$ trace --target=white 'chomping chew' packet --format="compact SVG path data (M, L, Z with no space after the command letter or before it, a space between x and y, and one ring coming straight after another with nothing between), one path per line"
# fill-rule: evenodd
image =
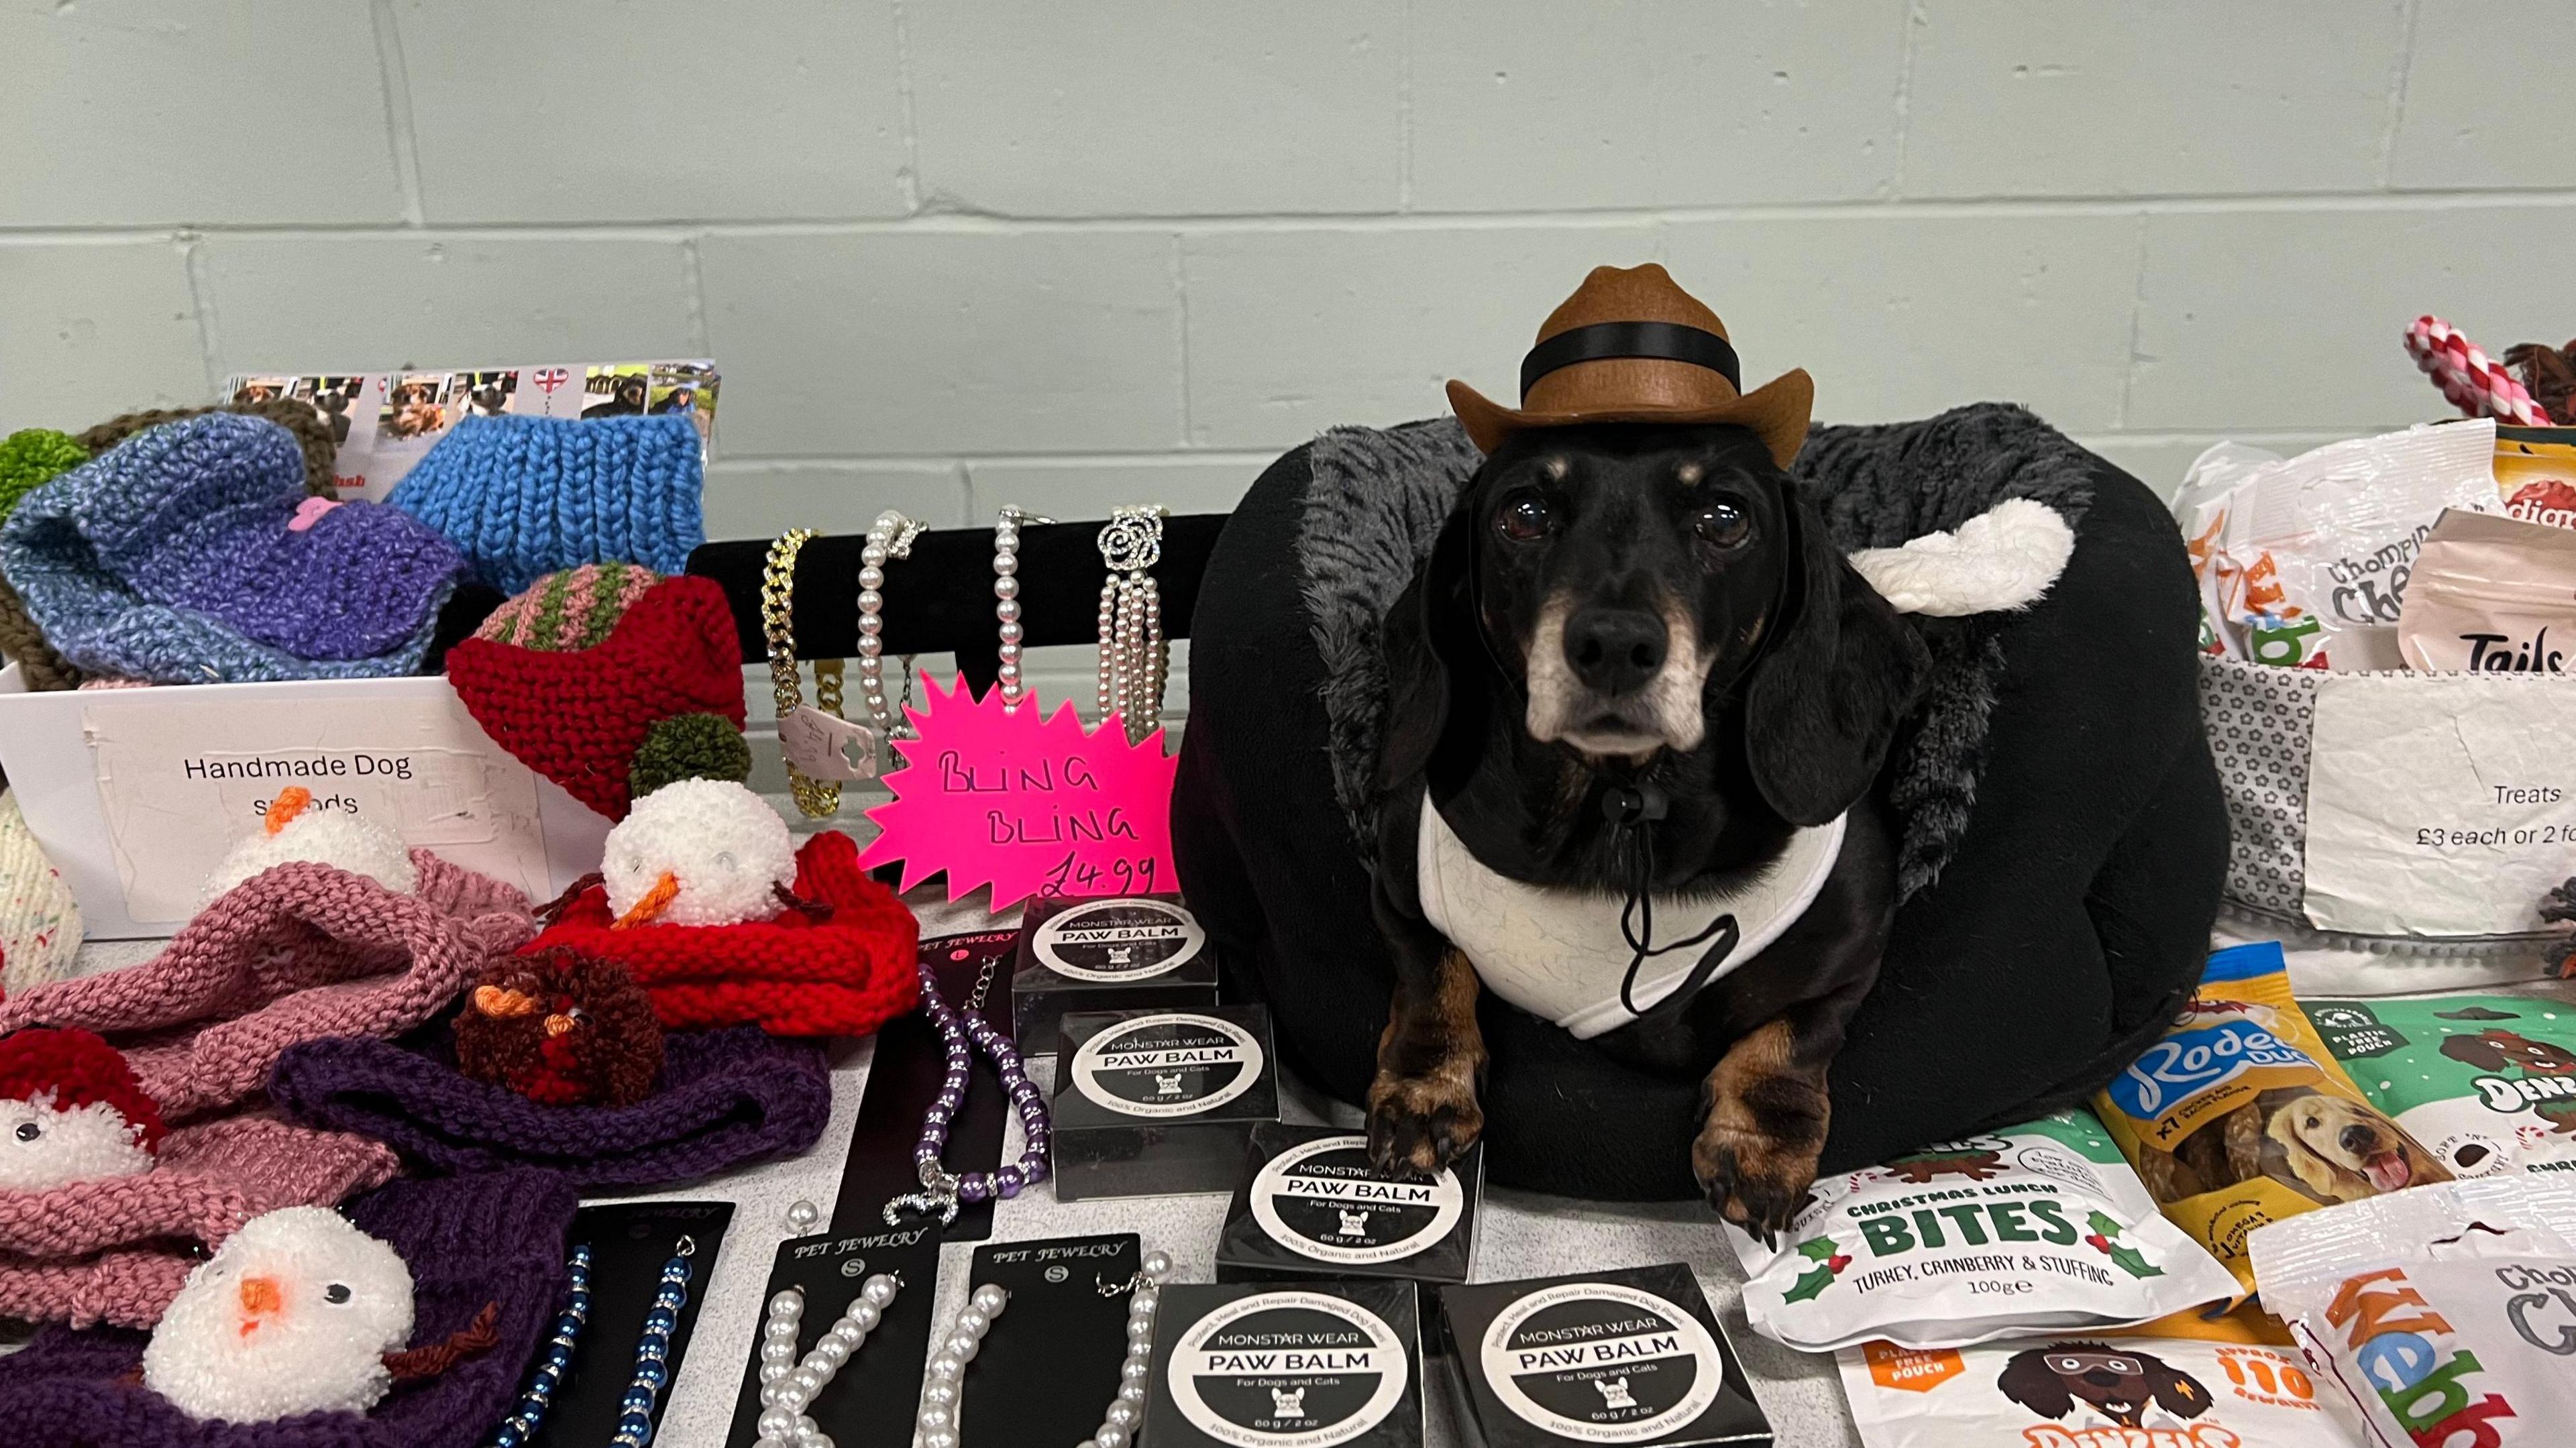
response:
M2340 1205L2256 1229L2250 1251L2264 1307L2287 1322L2319 1377L2348 1395L2366 1421L2370 1448L2558 1448L2576 1439L2576 1184L2527 1174L2437 1183Z
M1900 1158L1878 1167L1818 1180L1811 1200L1771 1247L1732 1227L1727 1230L1748 1278L1743 1301L1753 1327L1794 1350L1822 1352L1880 1338L1908 1347L1957 1347L2015 1334L2095 1330L2141 1323L2176 1312L2230 1303L2240 1294L2232 1274L2163 1216L2097 1119L2078 1109Z

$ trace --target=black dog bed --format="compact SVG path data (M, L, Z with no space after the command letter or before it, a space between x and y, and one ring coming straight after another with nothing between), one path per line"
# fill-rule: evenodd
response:
M2075 530L2073 558L2044 600L2022 613L1915 619L1936 661L1930 698L1894 747L1879 785L1899 830L1900 909L1882 975L1831 1072L1833 1116L1822 1168L1839 1172L2082 1101L2156 1037L2197 982L2225 864L2228 824L2195 698L2196 593L2172 518L2142 485L2016 407L1983 404L1917 423L1815 429L1793 471L1846 550L1895 546L2021 496L2055 508ZM1340 1100L1363 1101L1387 1012L1392 968L1367 903L1374 807L1367 786L1388 695L1378 628L1481 458L1452 419L1379 430L1336 429L1274 462L1234 513L1212 556L1192 623L1191 700L1172 818L1181 883L1229 964L1229 988L1267 1000L1288 1063ZM1484 1089L1488 1173L1504 1185L1598 1199L1670 1200L1698 1195L1687 1161L1701 1108L1699 1081L1635 1072L1486 992L1479 1015L1492 1060Z

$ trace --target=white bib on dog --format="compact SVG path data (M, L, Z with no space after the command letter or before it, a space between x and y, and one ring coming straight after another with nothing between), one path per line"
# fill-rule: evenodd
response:
M1620 932L1624 895L1534 885L1504 877L1475 858L1425 794L1418 837L1418 887L1425 918L1465 953L1484 985L1517 1007L1565 1028L1580 1040L1596 1037L1633 1019L1619 995L1633 953ZM1839 855L1846 819L1839 816L1825 826L1797 829L1780 861L1729 895L1653 896L1653 944L1688 938L1729 912L1736 917L1740 943L1709 979L1720 979L1760 953L1800 918L1819 894ZM1647 959L1630 994L1639 1007L1649 1009L1679 987L1704 952L1687 949Z

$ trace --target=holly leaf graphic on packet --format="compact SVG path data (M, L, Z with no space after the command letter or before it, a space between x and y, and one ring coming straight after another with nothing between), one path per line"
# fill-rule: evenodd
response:
M1813 1300L1831 1285L1852 1259L1841 1252L1831 1237L1820 1237L1799 1245L1795 1251L1819 1265L1801 1275L1785 1294L1785 1301L1794 1302Z
M2117 1239L2124 1229L2120 1223L2103 1213L2096 1211L2088 1217L2087 1224L2092 1234L2086 1241L2134 1278L2164 1275L2162 1269L2153 1266L2143 1254Z

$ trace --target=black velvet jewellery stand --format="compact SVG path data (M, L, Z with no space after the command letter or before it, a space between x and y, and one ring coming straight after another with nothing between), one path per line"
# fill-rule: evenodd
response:
M991 527L929 530L916 537L909 557L885 564L882 651L890 664L897 655L951 652L978 695L995 684L999 660ZM1097 543L1106 519L1044 523L1021 522L1017 575L1024 647L1097 643L1098 596L1108 572ZM858 574L864 534L812 537L797 553L793 592L794 651L799 661L856 657ZM1186 638L1206 564L1228 514L1190 514L1166 518L1161 559L1150 572L1158 584L1166 638ZM747 664L768 657L761 604L763 575L771 541L764 539L707 543L692 553L687 572L715 580L727 594ZM899 693L898 669L888 669L889 696Z

